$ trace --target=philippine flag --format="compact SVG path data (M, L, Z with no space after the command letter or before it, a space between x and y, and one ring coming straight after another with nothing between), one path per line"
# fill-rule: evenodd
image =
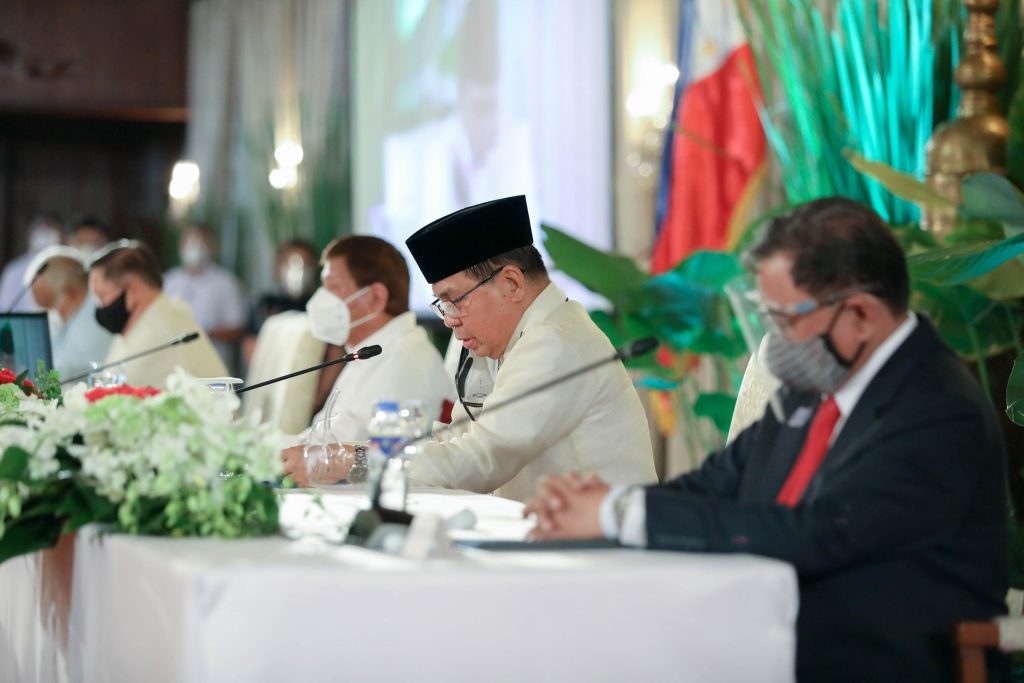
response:
M766 143L757 108L762 96L754 61L733 0L682 0L680 9L679 62L680 76L676 86L671 129L666 138L657 205L657 234L651 267L653 274L669 270L696 249L727 249L738 239L765 168Z

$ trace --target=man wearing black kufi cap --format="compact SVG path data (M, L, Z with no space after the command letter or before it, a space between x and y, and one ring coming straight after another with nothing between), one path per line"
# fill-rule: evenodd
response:
M468 207L431 223L411 236L406 243L437 298L432 306L464 347L460 372L473 356L498 361L494 387L466 431L442 434L439 441L426 444L420 455L410 461L410 478L416 483L486 492L520 500L530 498L542 478L552 474L580 471L639 482L655 478L648 426L636 392L621 364L611 364L491 414L486 407L538 385L557 375L610 355L614 348L578 303L570 301L550 280L533 240L525 196L515 196Z

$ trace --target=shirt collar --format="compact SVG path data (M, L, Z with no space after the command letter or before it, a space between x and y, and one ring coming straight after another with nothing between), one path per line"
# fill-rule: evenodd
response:
M883 366L914 330L918 323L917 317L913 311L908 311L908 316L875 350L860 369L835 393L834 397L842 416L849 416L867 387Z
M564 292L551 281L541 292L524 312L519 321L499 361L499 365L503 362L514 347L516 343L530 326L546 319L551 312L567 299Z
M360 343L360 347L375 345L379 345L386 350L389 343L403 336L410 331L416 328L417 325L415 315L412 311L407 311L395 317L382 327L369 336ZM355 350L347 343L345 349L349 351Z

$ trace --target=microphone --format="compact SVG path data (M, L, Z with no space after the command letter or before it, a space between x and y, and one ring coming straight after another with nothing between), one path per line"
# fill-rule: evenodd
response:
M4 314L4 315L13 313L23 298L31 289L31 288L36 281L47 269L49 265L48 261L42 264L26 286L23 287L14 301Z
M656 348L659 344L657 337L645 337L625 345L616 350L614 354L561 375L526 390L505 400L486 407L484 412L489 412L501 409L542 392L564 382L568 381L606 364L617 361L626 361L645 354ZM448 428L460 426L474 419L470 416L460 418L449 424ZM429 438L429 433L402 443L401 447Z
M483 412L488 413L501 409L542 392L612 362L629 360L652 351L660 344L656 337L645 337L623 346L616 350L614 354L568 372L528 389L503 401L487 406ZM407 512L388 509L381 506L379 501L380 493L379 487L371 493L371 508L357 514L358 525L354 522L350 536L355 540L365 540L368 534L381 523L410 524L413 516ZM407 446L429 438L433 435L429 432L402 442L396 447L395 452L400 452ZM448 429L463 425L475 419L470 416L456 419L448 425Z
M379 355L382 351L381 345L372 345L360 348L356 351L347 354L339 358L255 384L243 387L235 391L236 394L244 393L250 390L276 383L297 376L322 369L336 364L343 363L370 358Z
M166 343L106 364L97 367L89 371L61 381L61 385L72 383L87 378L90 374L158 352L177 345L189 343L199 338L200 336L199 332L194 331L182 335Z

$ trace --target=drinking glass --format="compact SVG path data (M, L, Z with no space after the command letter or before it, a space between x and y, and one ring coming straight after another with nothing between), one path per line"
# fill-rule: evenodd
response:
M110 367L103 370L99 370L99 363L93 362L91 364L94 370L87 376L87 385L91 388L102 388L117 387L125 385L127 381L125 364L121 363Z
M345 480L355 458L355 452L341 444L331 429L331 418L316 420L309 433L303 450L306 469L310 485L333 485Z

